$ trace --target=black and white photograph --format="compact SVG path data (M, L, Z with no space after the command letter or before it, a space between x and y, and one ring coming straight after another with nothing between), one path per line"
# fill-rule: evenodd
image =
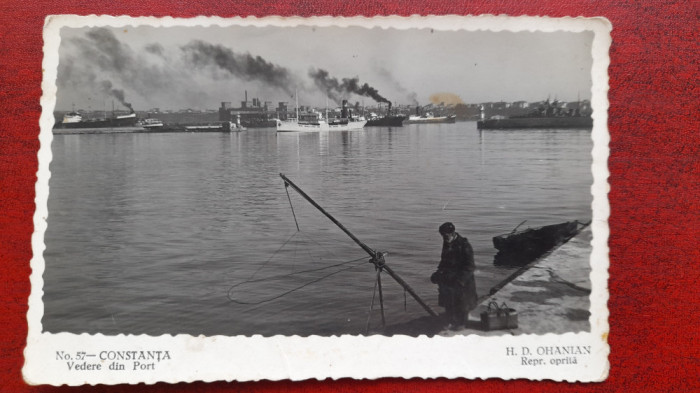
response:
M304 22L153 23L138 19L62 25L53 40L56 66L44 89L55 94L43 106L42 150L48 153L44 220L40 278L40 334L101 336L276 337L331 337L477 340L481 337L513 337L589 333L608 327L592 326L592 293L605 291L605 281L595 283L593 247L606 247L605 148L605 62L593 56L596 39L608 27L589 29L580 21L544 23L545 29L513 28L513 21L485 29L485 22L463 17L456 26L427 18L418 23L335 21L331 18ZM560 346L504 349L502 355L518 355L517 362L552 363L550 357L573 369L594 354L590 344ZM97 352L95 358L112 363L122 355Z

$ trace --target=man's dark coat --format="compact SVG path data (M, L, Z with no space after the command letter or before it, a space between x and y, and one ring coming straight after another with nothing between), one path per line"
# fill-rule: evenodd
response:
M475 267L473 249L466 238L456 234L456 238L450 243L444 242L438 270L431 277L431 281L438 284L439 296L438 301L440 306L445 307L447 313L453 323L462 324L468 312L476 306L477 296L474 275Z

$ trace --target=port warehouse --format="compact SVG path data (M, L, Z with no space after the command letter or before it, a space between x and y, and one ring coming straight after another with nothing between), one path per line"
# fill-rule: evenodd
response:
M193 109L186 109L173 111L154 108L147 111L136 111L137 116L142 119L149 118L156 118L167 124L176 125L205 124L220 121L229 121L236 122L239 118L242 125L248 127L274 127L275 118L283 120L296 116L294 105L287 102L278 102L276 107L269 101L262 101L255 97L249 101L246 93L246 99L240 102L240 107L233 107L232 102L221 102L220 108L203 110ZM418 112L432 112L435 116L450 115L456 115L458 121L479 120L482 106L485 118L496 116L522 116L547 105L547 101L542 101L529 103L524 101L510 102L499 101L473 104L466 104L460 103L453 105L443 103L429 104L425 106L407 105L397 105L393 107L395 114L409 115ZM580 102L562 102L557 104L565 111L572 109L578 109L582 114L590 113L590 101L584 100ZM368 106L364 108L358 101L352 107L355 114L368 114L372 111L378 115L385 114L387 106ZM105 111L89 111L80 111L87 118L94 118L107 117ZM60 123L67 111L55 111L56 124ZM302 112L312 109L307 106L300 106L298 110ZM339 113L340 109L332 107L328 111ZM315 108L321 112L326 108Z

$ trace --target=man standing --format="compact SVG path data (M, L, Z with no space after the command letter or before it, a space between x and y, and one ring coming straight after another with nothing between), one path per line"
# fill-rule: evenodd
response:
M447 317L452 328L463 327L467 319L468 312L476 306L477 298L474 275L475 268L473 250L467 239L459 235L455 230L455 226L451 222L446 222L439 227L439 231L444 240L440 262L437 271L431 275L431 282L438 284L439 297L438 304L445 308Z

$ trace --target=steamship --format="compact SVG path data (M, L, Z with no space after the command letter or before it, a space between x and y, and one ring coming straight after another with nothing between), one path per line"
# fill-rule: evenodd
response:
M486 119L483 106L482 105L480 115L481 119L477 123L478 129L575 129L591 129L593 124L592 118L590 114L590 110L587 104L582 105L580 101L576 102L576 107L566 107L566 104L561 104L556 100L550 103L548 98L545 103L538 108L523 116L514 116L510 117L496 116Z
M327 113L324 120L323 115L316 111L300 114L297 106L297 110L296 118L285 120L277 120L277 132L308 132L331 131L343 131L358 130L363 128L368 121L352 117L351 112L347 107L347 100L343 100L341 110L341 118L329 119Z
M492 118L484 120L477 121L477 129L526 129L530 128L541 129L547 128L560 129L588 129L592 128L593 122L590 116L554 117L536 117L520 117L498 118Z
M77 112L73 111L64 115L62 122L56 124L55 128L73 129L86 128L107 128L130 127L136 126L137 120L136 114L132 109L129 114L121 115L114 114L110 117L106 118L99 118L85 119Z
M387 114L384 116L376 116L370 117L364 127L378 126L376 127L401 127L406 117L402 115L391 115L391 108L392 104L389 102Z

